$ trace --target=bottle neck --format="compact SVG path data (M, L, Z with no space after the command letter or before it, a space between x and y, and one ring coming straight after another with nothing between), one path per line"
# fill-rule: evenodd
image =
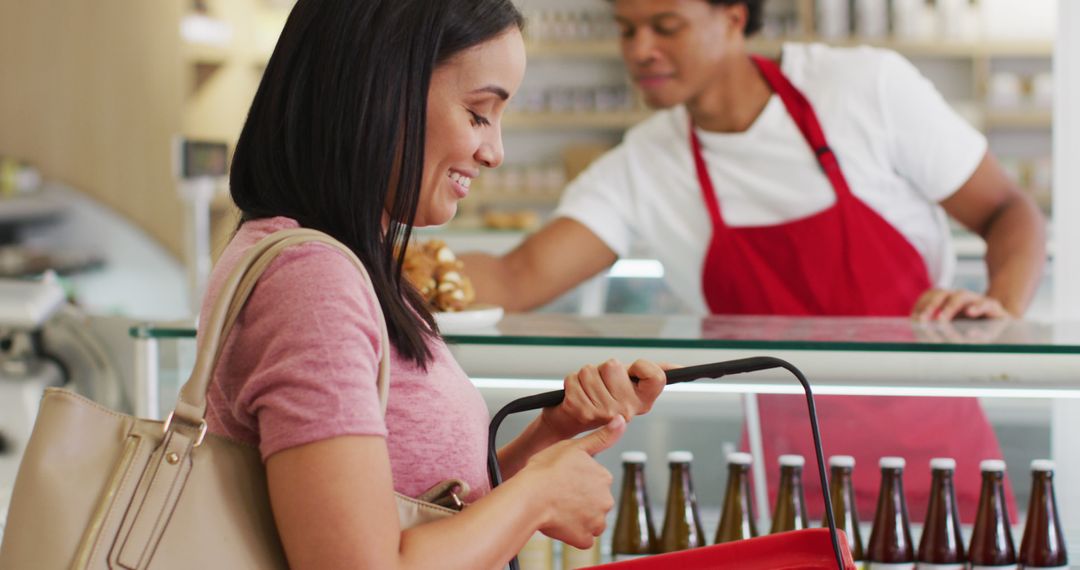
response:
M971 562L978 565L1009 564L1015 563L1015 552L1007 510L1005 505L1003 484L1004 472L984 471L982 477L982 485L978 509L972 535L969 554Z
M688 501L692 500L693 494L693 489L690 471L690 463L670 463L670 485L671 493L679 493L684 501Z
M644 507L647 501L647 493L644 464L628 462L624 463L623 474L623 486L624 504L627 500L635 502L635 507L639 509Z
M879 526L891 527L895 526L894 521L901 521L905 528L909 523L903 488L902 469L890 468L883 468L878 503L876 511L874 524L875 528Z
M845 492L852 487L852 469L845 467L838 467L834 466L830 468L830 490L834 492Z

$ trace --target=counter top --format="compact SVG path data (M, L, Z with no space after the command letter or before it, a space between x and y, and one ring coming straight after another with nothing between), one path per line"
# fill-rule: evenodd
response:
M685 348L732 348L925 352L1071 353L1080 355L1080 323L1050 324L1019 320L969 320L941 323L918 323L906 318L726 316L695 317L690 316L608 315L588 317L564 314L533 314L509 314L493 327L443 331L451 344L490 344L572 346L635 346Z
M474 378L551 380L559 378L585 364L616 358L628 362L640 357L688 365L760 355L784 358L802 369L815 385L817 393L901 395L1065 398L1080 398L1080 323L1043 323L1023 320L959 321L948 323L918 323L905 318L813 318L726 316L699 317L691 316L606 315L590 317L562 314L535 313L508 315L495 325L485 328L444 331L445 337L465 371ZM799 389L782 371L767 371L733 381L698 383L696 389L730 392L798 393ZM190 338L195 335L190 323L174 325L146 325L132 328L132 337L144 339Z

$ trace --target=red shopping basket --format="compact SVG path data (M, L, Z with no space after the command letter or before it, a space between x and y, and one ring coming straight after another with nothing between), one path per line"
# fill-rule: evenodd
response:
M692 570L696 569L727 570L827 570L838 567L828 528L793 531L682 551L590 567L582 570ZM846 536L839 530L839 537L842 545L842 567L846 570L853 570L857 568L846 545Z
M810 385L801 371L786 361L771 357L755 357L670 370L666 373L668 385L672 384L777 368L786 369L798 379L805 391L824 501L827 529L809 529L783 533L593 567L613 570L634 569L720 570L727 569L752 570L825 569L856 570L846 540L836 528L831 503L827 494L829 488L815 405ZM498 428L508 415L558 405L565 397L564 391L560 390L529 396L510 402L495 414L489 427L488 469L492 487L497 487L502 481L495 445ZM510 563L511 570L520 570L516 556Z

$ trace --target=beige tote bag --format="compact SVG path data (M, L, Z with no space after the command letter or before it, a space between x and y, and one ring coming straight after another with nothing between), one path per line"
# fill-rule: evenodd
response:
M225 338L261 273L284 248L317 241L344 251L371 288L367 272L352 252L327 235L305 229L279 231L261 240L247 252L227 280L205 326L192 375L181 390L175 409L165 423L119 414L66 390L50 389L45 394L17 476L0 553L0 570L206 569L271 569L288 567L271 512L263 463L256 448L206 433L206 393ZM469 493L464 483L450 479L416 499L398 495L399 521L403 529L454 514L462 505L457 497ZM384 414L389 385L389 347L385 324L381 318L382 354L378 376L379 395Z

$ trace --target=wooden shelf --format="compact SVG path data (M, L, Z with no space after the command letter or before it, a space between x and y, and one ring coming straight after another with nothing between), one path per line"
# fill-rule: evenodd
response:
M628 129L651 116L650 110L602 113L596 112L587 113L573 112L516 113L507 115L503 122L503 126L508 129L576 129L621 130ZM979 108L977 120L984 129L1019 128L1043 129L1052 127L1052 112L1048 109L985 109Z
M526 43L527 54L531 57L566 57L589 58L621 58L621 53L617 39L608 39L606 40L579 40L559 42L549 41L530 41Z
M231 53L228 47L211 44L191 43L184 43L182 46L182 56L187 63L191 64L213 66L220 66L225 64L231 57Z
M586 129L609 130L625 130L648 118L653 112L645 110L638 111L600 112L565 112L519 113L507 114L502 123L507 129Z
M779 53L782 44L786 42L813 43L825 43L836 46L849 47L865 45L890 49L907 56L920 57L1050 57L1053 52L1053 42L1026 40L948 41L944 40L909 40L893 39L875 40L855 38L845 38L832 40L812 36L780 38L755 38L747 44L752 51L771 54ZM616 58L621 57L617 39L605 40L555 41L533 41L526 43L529 57L553 58L558 57L593 58Z
M984 117L984 124L987 129L1000 128L1020 128L1043 129L1052 127L1052 112L1048 109L1018 109L1014 110L1000 109L986 109Z

